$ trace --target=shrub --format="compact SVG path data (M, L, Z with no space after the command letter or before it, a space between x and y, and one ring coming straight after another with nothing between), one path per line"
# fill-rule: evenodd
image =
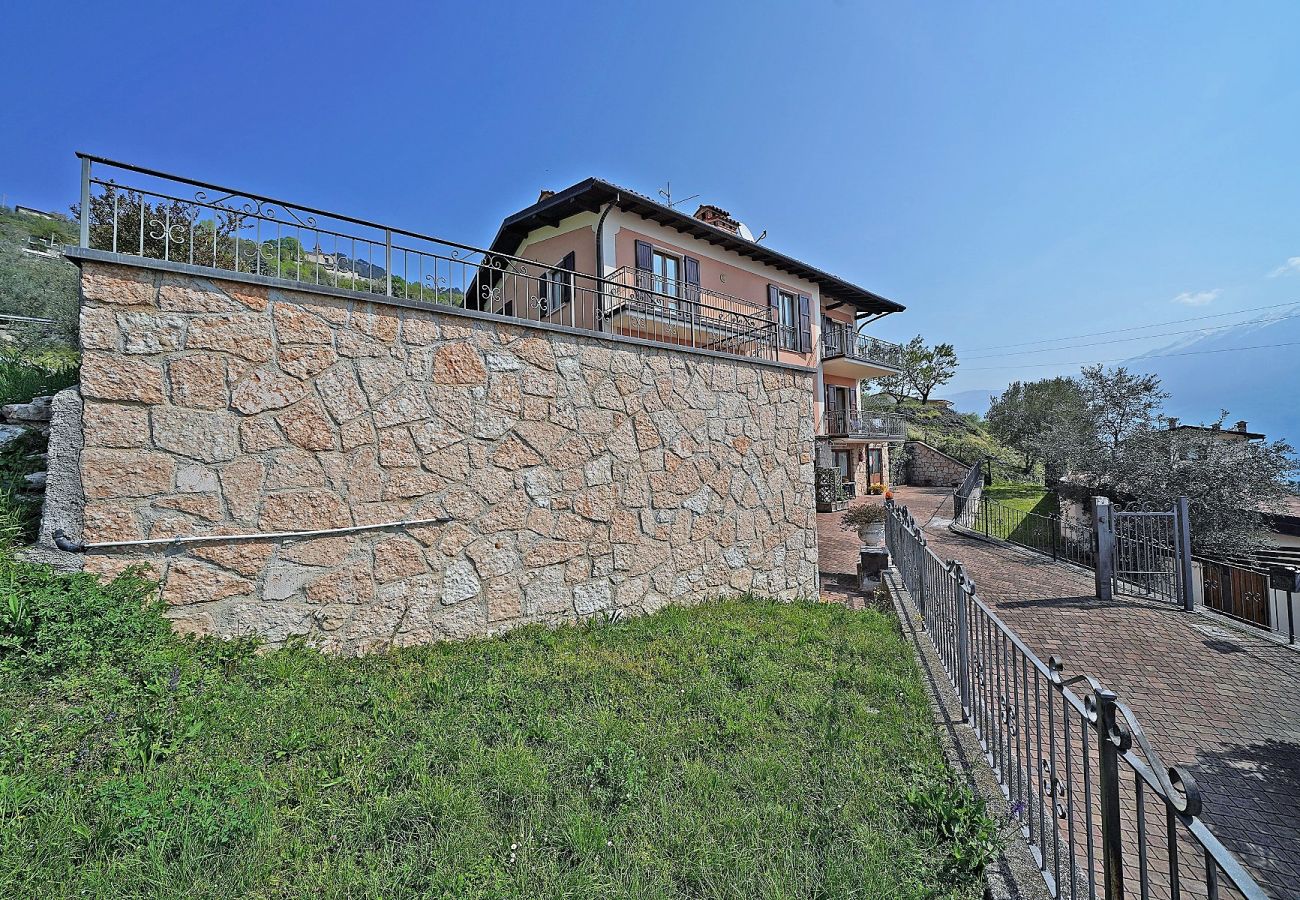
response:
M841 517L841 526L844 530L855 532L870 525L878 524L885 521L887 512L883 505L875 504L861 504L845 512Z

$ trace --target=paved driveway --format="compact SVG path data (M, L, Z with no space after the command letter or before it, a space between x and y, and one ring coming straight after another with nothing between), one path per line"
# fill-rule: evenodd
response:
M1165 762L1189 767L1203 791L1205 818L1218 838L1239 856L1272 897L1300 897L1300 652L1278 645L1244 627L1225 626L1205 616L1185 614L1169 606L1127 598L1104 604L1096 599L1091 575L1032 554L955 534L948 529L951 506L949 490L901 488L895 496L925 526L930 547L942 558L962 561L981 595L1042 659L1054 654L1064 659L1066 672L1089 672L1118 693L1135 711ZM819 516L819 535L825 549L822 571L835 572L854 565L856 546L838 527L838 514Z

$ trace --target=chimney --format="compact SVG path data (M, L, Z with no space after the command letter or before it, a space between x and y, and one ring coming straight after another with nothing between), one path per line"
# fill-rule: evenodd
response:
M1243 433L1247 432L1247 420L1238 420L1235 425L1235 430Z
M549 199L554 196L556 192L548 189L542 189L539 194L538 203L542 202Z
M694 215L695 218L726 231L734 235L739 235L739 222L731 217L730 213L713 204L701 204Z

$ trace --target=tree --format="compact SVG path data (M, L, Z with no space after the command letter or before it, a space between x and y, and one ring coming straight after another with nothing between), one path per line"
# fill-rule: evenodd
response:
M903 348L903 379L923 404L927 402L933 390L951 380L957 371L958 361L953 344L940 343L928 348L919 334Z
M1152 428L1129 437L1112 459L1105 481L1112 486L1122 486L1124 495L1165 505L1187 496L1191 502L1190 519L1194 552L1216 555L1248 554L1263 543L1266 514L1280 511L1289 493L1288 480L1297 472L1292 447L1284 441L1266 443L1237 439L1220 427L1228 415L1225 410L1211 429Z
M1082 389L1075 379L1067 377L1056 377L1032 382L1015 382L1006 388L1001 395L993 400L986 418L990 431L998 440L1021 453L1025 459L1024 472L1031 472L1038 461L1046 463L1050 444L1045 438L1058 423L1083 420L1086 403ZM1064 473L1048 471L1049 482Z
M1223 555L1247 553L1261 545L1264 514L1279 508L1288 491L1288 480L1297 470L1290 445L1280 441L1268 444L1237 439L1219 429L1175 429L1161 426L1160 407L1168 396L1155 376L1093 366L1084 368L1075 382L1078 401L1059 403L1041 421L1040 443L1047 471L1066 473L1076 489L1122 501L1143 501L1165 506L1184 496L1191 500L1192 541L1195 552ZM1015 414L1024 393L1023 386L1018 400L1014 391L1004 410L1017 425L1027 426ZM1228 413L1224 411L1217 424L1221 426ZM1057 387L1063 397L1070 389Z

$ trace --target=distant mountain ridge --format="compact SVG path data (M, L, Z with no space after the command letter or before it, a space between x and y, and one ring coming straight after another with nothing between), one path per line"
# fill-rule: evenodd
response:
M982 416L986 415L991 403L991 398L996 397L1002 393L1003 388L991 388L987 389L973 389L936 395L939 399L943 399L951 401L955 410L962 413L975 413Z
M1238 327L1210 330L1192 335L1125 363L1130 369L1157 374L1170 395L1165 411L1190 423L1211 422L1217 419L1221 409L1229 410L1229 422L1246 419L1252 431L1264 432L1270 440L1282 438L1300 447L1300 303L1264 314Z

